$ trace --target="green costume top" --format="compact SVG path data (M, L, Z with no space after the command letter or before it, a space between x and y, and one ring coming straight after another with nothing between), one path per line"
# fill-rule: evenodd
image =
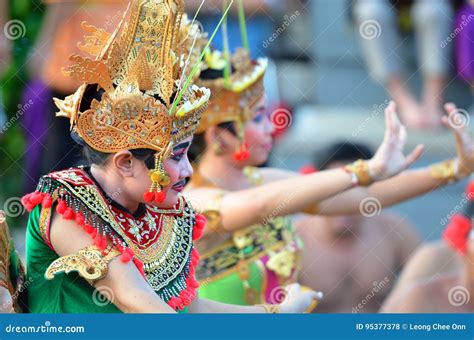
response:
M113 300L113 291L107 292L102 295L82 277L77 272L81 267L59 258L49 239L49 230L52 213L59 213L64 219L73 220L94 239L94 243L103 251L112 244L121 254L121 258L124 262L132 260L159 297L177 311L183 311L195 297L195 290L198 285L194 277L194 267L197 263L199 256L193 245L193 240L200 236L204 222L201 215L197 215L183 197L174 209L162 210L150 205L142 204L137 212L132 214L105 195L86 169L70 169L43 176L35 192L24 197L23 203L27 209L31 211L28 223L26 245L28 296L29 311L33 313L108 313L121 312L108 299ZM45 277L46 271L52 271L54 276L50 280ZM56 268L59 262L60 270Z

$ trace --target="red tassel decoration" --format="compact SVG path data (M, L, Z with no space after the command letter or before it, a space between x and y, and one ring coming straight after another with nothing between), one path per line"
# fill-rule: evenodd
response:
M90 235L91 235L91 236L94 240L95 238L96 237L98 232L97 229L93 228L93 230Z
M120 257L121 262L124 263L128 263L132 258L128 252L123 252L121 256Z
M184 291L182 291L180 295L182 302L183 307L186 306L188 306L191 302L190 296L189 295L186 290Z
M154 192L147 191L149 192L144 193L144 201L147 203L151 203L153 202L155 197Z
M21 202L24 206L30 203L29 200L29 196L30 198L31 194L27 194L25 195L21 198Z
M71 220L75 218L75 214L73 210L70 208L66 208L65 212L64 210L63 218L67 220Z
M76 223L80 226L84 226L85 220L84 216L80 213L77 213L75 219Z
M234 152L233 157L234 161L239 162L245 161L249 159L250 157L250 153L247 149L244 149Z
M94 231L95 230L92 225L91 225L87 223L84 225L84 229L88 234L92 234Z
M154 202L157 203L162 203L166 198L166 193L162 191L158 192L155 192L154 195Z
M57 213L63 215L65 212L67 208L66 202L62 200L58 200L58 203L56 209Z
M196 266L198 264L200 257L199 253L198 252L194 247L191 254L191 264L192 266Z
M471 221L464 215L459 214L453 216L450 223L443 233L443 238L454 248L464 255L467 249L467 241L468 237L471 227Z
M135 255L133 250L131 248L127 247L126 246L123 250L123 252L126 252L127 253L132 257Z
M103 237L98 247L99 247L99 249L103 251L104 250L107 248L107 238L105 237Z
M177 297L173 297L168 301L168 305L172 308L176 310L181 303L181 299Z
M470 181L467 186L465 192L467 197L470 201L474 201L474 181Z
M43 199L44 194L36 191L31 195L30 200L30 201L34 206L41 204Z
M42 201L42 207L46 209L49 208L51 208L52 204L52 197L50 195L46 194L45 195Z
M94 241L94 245L96 245L99 249L100 247L100 245L102 241L102 237L101 236L98 232L97 234L94 238L93 243Z
M193 230L193 240L197 240L200 239L203 233L207 220L205 216L201 214L197 214L195 224Z

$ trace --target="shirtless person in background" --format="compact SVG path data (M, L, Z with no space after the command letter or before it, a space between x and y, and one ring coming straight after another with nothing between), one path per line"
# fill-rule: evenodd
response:
M409 223L403 218L387 213L371 210L370 206L377 208L376 203L367 200L365 207L367 215L376 212L373 217L355 216L341 216L325 217L305 215L296 221L299 233L304 242L307 253L304 253L300 280L301 284L312 287L324 292L326 298L318 304L317 313L373 313L378 311L382 302L395 282L397 273L419 243L419 238ZM339 143L331 146L319 155L316 165L317 169L322 170L340 167L359 159L369 159L373 154L366 146L346 143ZM302 227L310 223L312 228Z
M474 187L472 180L468 188L471 199L464 208L463 212L452 218L444 233L442 241L429 244L421 248L408 263L401 275L401 279L381 308L381 313L474 313L474 232L472 228L472 219L474 211L473 191Z
M435 240L419 247L411 258L404 267L395 286L391 291L381 308L381 312L387 312L394 307L409 288L411 286L421 281L427 281L451 273L457 272L462 270L463 264L462 258L443 240Z

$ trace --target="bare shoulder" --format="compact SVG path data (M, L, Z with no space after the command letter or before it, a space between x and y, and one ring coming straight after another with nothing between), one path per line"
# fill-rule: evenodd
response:
M407 269L410 268L419 272L419 275L426 276L431 276L439 273L452 271L457 269L460 261L455 251L450 248L443 240L437 240L425 244L419 247L410 260L407 265Z
M67 220L54 211L52 218L50 228L50 238L51 244L58 255L63 256L73 254L93 243L93 241L89 235L73 220Z
M400 299L404 292L415 284L424 281L429 281L436 276L455 271L460 266L460 261L456 253L451 250L443 241L439 240L428 243L418 248L404 266L395 286L386 300L386 305L391 305L396 301ZM429 288L432 286L428 286L424 288Z
M419 281L407 287L396 296L396 298L392 299L387 303L386 301L379 312L383 313L427 313L430 309L430 297L436 289L432 283Z

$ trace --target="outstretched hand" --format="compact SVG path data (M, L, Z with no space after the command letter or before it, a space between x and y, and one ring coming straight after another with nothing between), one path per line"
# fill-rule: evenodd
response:
M383 180L389 178L398 174L414 163L421 155L424 149L424 145L418 145L407 157L404 153L404 149L406 142L407 134L406 129L399 120L395 104L392 100L385 110L385 132L384 139L373 158L368 161L369 171L371 178L375 181Z
M447 103L444 107L449 116L443 116L442 120L443 124L451 130L454 134L456 142L456 147L458 163L458 172L457 174L459 178L465 177L471 174L474 170L474 144L469 133L467 128L469 124L469 117L467 113L460 110L452 103Z

